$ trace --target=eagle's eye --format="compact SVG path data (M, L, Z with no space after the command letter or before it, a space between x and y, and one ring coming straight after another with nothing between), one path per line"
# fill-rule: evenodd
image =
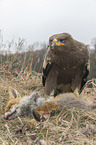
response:
M64 42L65 39L61 39L58 41L63 42Z

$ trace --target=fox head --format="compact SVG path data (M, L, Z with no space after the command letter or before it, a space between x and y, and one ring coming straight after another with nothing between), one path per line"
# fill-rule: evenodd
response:
M38 102L39 94L37 92L33 92L30 96L21 97L21 96L16 89L15 89L11 87L10 87L8 91L9 93L9 100L6 105L5 110L4 119L11 120L9 119L14 119L19 116L33 116L33 110L37 108L39 105L40 107L40 102L42 106L42 102L44 101L39 102L41 101Z
M5 108L5 110L4 119L8 119L15 118L16 114L15 108L16 110L16 105L17 107L20 101L21 97L17 90L11 87L10 86L8 90L9 96L9 102L8 100Z

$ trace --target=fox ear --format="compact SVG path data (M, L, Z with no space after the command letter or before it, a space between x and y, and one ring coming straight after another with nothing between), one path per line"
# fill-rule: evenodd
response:
M21 96L17 90L11 87L10 86L8 90L9 94L9 98L11 99L16 98L21 98Z

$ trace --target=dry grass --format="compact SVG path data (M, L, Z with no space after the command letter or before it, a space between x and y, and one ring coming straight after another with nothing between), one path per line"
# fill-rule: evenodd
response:
M22 75L21 75L17 78L12 77L10 74L6 74L6 72L1 72L0 77L0 128L0 144L5 145L40 145L38 144L47 145L65 145L63 144L70 145L91 145L96 144L96 114L93 112L88 112L83 110L75 109L67 109L63 110L58 114L56 116L52 116L48 118L45 122L39 122L30 128L28 127L30 126L25 125L27 121L32 119L28 117L22 118L19 117L14 120L11 120L7 121L3 119L4 109L5 106L8 99L8 87L11 86L15 88L19 91L22 96L24 95L28 95L34 90L39 91L42 96L45 96L41 81L41 74L36 73L32 71L32 74L26 73ZM83 98L81 99L86 99L91 96L95 97L96 93L95 84L92 85L94 85L92 89L85 88L81 96Z

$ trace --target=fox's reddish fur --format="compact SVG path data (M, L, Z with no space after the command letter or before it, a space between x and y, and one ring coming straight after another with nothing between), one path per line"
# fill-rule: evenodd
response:
M15 89L10 87L9 89L9 93L10 99L7 103L6 108L5 106L5 111L4 118L10 120L8 119L13 119L19 116L29 115L33 117L35 117L36 120L40 121L43 115L43 119L45 114L50 114L53 110L58 111L62 110L64 108L71 108L73 107L81 109L90 110L91 108L91 106L90 106L78 98L75 97L77 96L73 93L67 93L61 94L54 98L50 98L49 96L46 100L45 98L40 96L37 92L33 92L30 96L27 96L21 97L19 93ZM30 120L29 122L31 122ZM33 120L32 122L34 122Z

